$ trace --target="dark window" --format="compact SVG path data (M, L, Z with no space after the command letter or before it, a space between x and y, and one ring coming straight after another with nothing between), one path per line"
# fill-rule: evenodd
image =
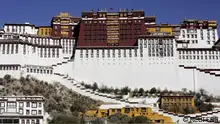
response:
M26 115L29 115L30 113L30 111L28 110L26 110Z
M51 55L51 50L52 49L48 48L48 56L50 59Z
M5 44L3 44L3 46L2 53L5 54Z
M10 44L7 44L7 54L9 54Z
M37 118L36 123L36 124L40 124L40 122Z
M28 120L27 119L26 124L30 124L30 120Z
M11 54L14 54L14 44L11 44Z
M30 102L27 102L26 105L26 107L30 107ZM31 70L32 70L32 69L31 68Z
M57 48L57 58L59 58L59 48Z
M21 124L25 124L25 120L22 119Z
M52 58L56 57L55 56L55 48L53 48L52 51Z

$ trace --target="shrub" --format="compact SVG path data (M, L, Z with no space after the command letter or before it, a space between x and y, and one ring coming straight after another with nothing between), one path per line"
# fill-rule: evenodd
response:
M53 119L49 121L49 124L68 124L79 123L79 119L75 116L71 115L60 114L55 116L54 117Z
M147 118L143 116L135 116L137 117L133 117L129 122L130 123L150 123L151 121Z

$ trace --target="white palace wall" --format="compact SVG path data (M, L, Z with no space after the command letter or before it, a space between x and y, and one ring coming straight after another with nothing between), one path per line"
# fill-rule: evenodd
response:
M148 49L142 46L143 52L143 57L141 57L141 47L139 44L139 48L129 48L121 49L121 57L119 57L119 49L109 49L110 53L108 58L108 49L104 49L105 55L104 59L102 56L103 51L100 48L99 50L91 49L88 50L88 57L87 59L86 52L87 50L77 49L75 58L74 63L73 76L82 79L86 82L90 82L92 83L96 82L99 84L104 84L108 86L121 87L128 86L132 88L139 88L141 87L149 89L153 87L164 89L165 88L175 89L177 90L183 87L177 83L177 74L175 51L173 57L148 57ZM137 57L135 57L135 49L137 49ZM124 55L124 49L126 52L126 58ZM131 58L130 56L129 49L131 49ZM81 57L81 50L83 53L83 57ZM97 50L99 53L99 57L97 57ZM173 48L175 48L175 44L172 44ZM94 54L92 59L92 50ZM113 53L115 50L115 58Z
M116 50L110 49L110 57L108 57L107 49L104 50L105 56L103 59L102 54L102 49L96 50L98 49L76 49L76 52L72 74L73 78L79 79L85 82L92 83L96 82L100 85L103 84L108 86L119 87L129 86L133 89L142 87L148 89L154 87L162 89L166 88L170 90L180 90L183 88L194 91L194 86L197 91L201 88L206 89L210 93L215 93L216 95L220 95L220 88L218 88L218 82L220 82L220 78L214 75L210 75L209 73L200 72L199 70L194 70L194 74L192 69L186 69L178 66L181 65L199 67L203 69L218 68L219 59L217 56L215 59L211 58L207 60L196 59L198 58L193 59L193 54L191 60L183 59L179 59L180 54L175 49L176 44L173 44L173 57L148 57L148 46L143 46L143 57L141 57L140 51L140 43L137 51L137 57L135 57L135 49L130 50L132 51L131 57L129 57L129 48L126 48L126 57L122 54L120 58L118 54L119 50L117 48ZM212 52L209 56L219 55L217 50L212 54ZM113 57L113 51L115 51L115 57ZM145 40L143 41L139 40L139 42L146 42ZM121 49L121 54L125 51ZM97 57L97 52L99 53L99 57ZM92 53L94 54L92 58Z

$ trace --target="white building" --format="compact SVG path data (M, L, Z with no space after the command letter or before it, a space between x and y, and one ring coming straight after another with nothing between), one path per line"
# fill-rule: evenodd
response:
M2 61L0 63L0 69L2 72L0 75L2 76L6 74L11 74L18 78L22 75L26 76L24 75L30 74L33 76L46 80L48 79L48 75L51 75L55 69L51 66L60 62L61 62L65 59L69 60L72 55L75 41L74 39L66 38L41 37L29 35L20 35L2 32L1 31L0 38L0 56Z
M44 124L44 98L41 96L2 96L4 97L0 97L0 123L3 124Z
M217 25L217 21L209 21L205 20L201 21L195 20L185 20L181 25L181 30L180 34L179 39L183 41L183 43L178 45L180 46L178 47L187 48L210 48L215 44L218 39Z
M39 28L35 27L36 26L27 22L24 24L20 24L6 23L3 28L6 33L11 33L22 34L26 34L37 35L38 29Z

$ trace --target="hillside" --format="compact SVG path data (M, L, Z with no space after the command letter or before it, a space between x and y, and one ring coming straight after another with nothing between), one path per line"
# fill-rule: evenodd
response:
M89 109L91 109L95 108L102 103L100 102L102 101L96 101L84 96L80 95L57 82L55 82L52 84L42 81L39 80L29 76L25 77L22 77L19 79L12 78L10 75L5 75L4 78L0 78L0 85L1 89L0 90L0 96L17 95L15 96L24 95L40 95L45 97L45 111L51 115L52 117L56 117L58 115L62 115L61 117L66 115L70 116L73 115L77 117L78 113L79 112L83 112Z

